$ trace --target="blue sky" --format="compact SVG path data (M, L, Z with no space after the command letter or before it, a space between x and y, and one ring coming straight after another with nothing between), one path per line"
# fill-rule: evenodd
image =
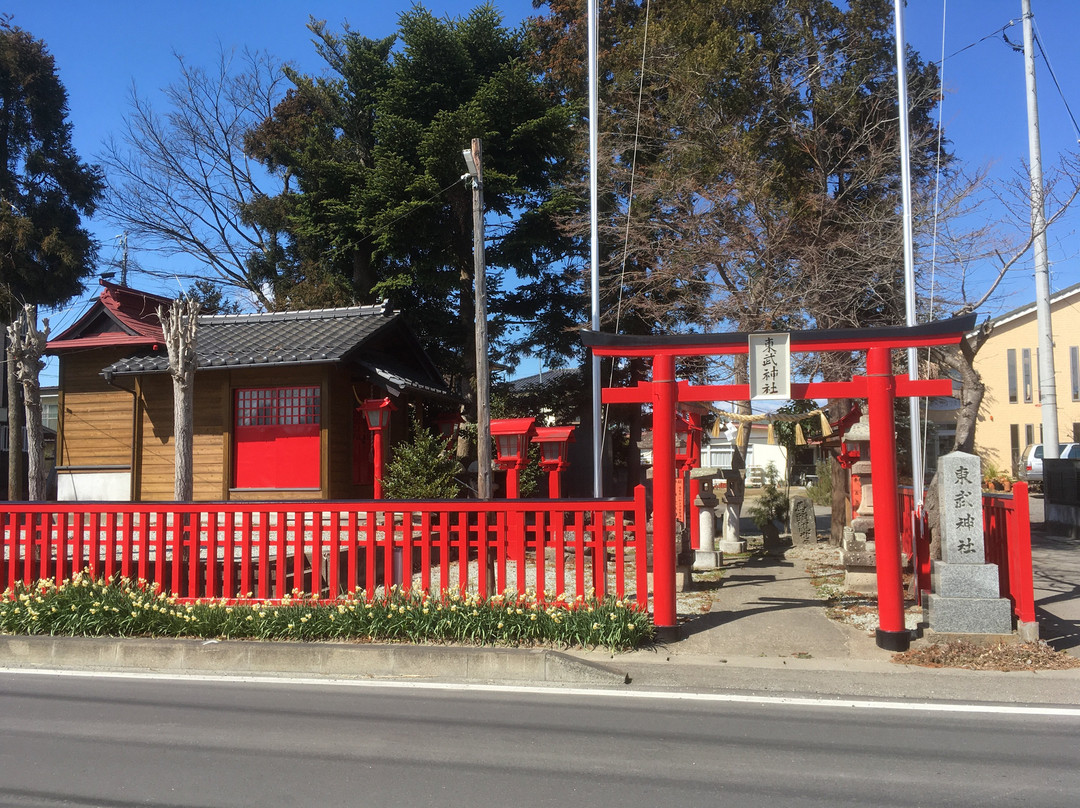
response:
M118 131L132 85L153 100L156 91L177 78L176 52L195 65L212 65L220 47L264 49L311 72L323 68L305 27L310 14L337 28L346 19L354 29L374 38L395 32L398 15L411 5L405 0L308 0L263 0L256 2L189 0L165 3L154 0L7 0L3 10L19 25L47 43L67 89L76 145L84 159L93 160L110 134ZM907 40L929 61L942 56L942 16L945 8L945 96L943 118L957 156L971 166L990 165L1000 177L1018 169L1028 153L1023 60L999 35L983 40L1014 19L1018 23L1005 33L1011 42L1022 43L1019 0L911 0L906 15ZM1080 28L1080 3L1075 0L1032 0L1037 27L1057 77L1074 115L1080 116L1080 59L1073 48ZM1052 165L1064 151L1077 151L1077 133L1044 62L1038 65L1043 161ZM1050 234L1053 289L1080 281L1080 215L1074 213ZM1030 260L1010 276L990 313L1008 309L1034 298ZM515 24L533 13L530 0L494 0L508 24ZM435 14L457 16L467 13L476 3L459 0L429 0L424 5ZM116 229L95 221L92 228L102 244L101 259L108 260L117 253ZM51 315L54 332L70 323L86 305L84 300ZM535 373L536 363L525 363L520 372Z

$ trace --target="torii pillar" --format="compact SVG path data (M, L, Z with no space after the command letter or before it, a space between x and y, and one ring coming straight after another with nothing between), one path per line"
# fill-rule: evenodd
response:
M874 501L874 528L877 568L879 623L876 639L879 646L890 650L908 650L911 636L905 627L901 553L901 538L894 405L896 394L896 380L892 372L891 349L884 347L871 347L867 355L867 385L871 454L874 464L874 485L883 495Z
M653 597L654 623L659 627L672 627L676 625L676 588L674 584L676 568L675 474L675 424L677 400L677 388L674 355L660 354L654 359L652 384L653 428L653 581Z

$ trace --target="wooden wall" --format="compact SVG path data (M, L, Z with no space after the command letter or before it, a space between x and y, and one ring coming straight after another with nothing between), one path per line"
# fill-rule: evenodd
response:
M102 368L124 357L130 351L117 348L66 354L61 359L58 380L61 392L60 407L60 435L57 466L127 466L131 464L134 394L110 385L99 375ZM133 390L134 379L116 380L119 385Z
M308 366L205 370L197 374L194 395L194 497L197 501L275 499L352 499L372 497L372 486L353 485L353 413L358 401L379 394L368 383L353 381L345 368L328 365ZM65 355L61 363L62 419L59 465L132 465L133 491L135 501L169 501L173 499L174 462L172 380L167 374L116 377L112 387L98 374L102 368L126 355L125 349L101 350ZM320 490L232 490L232 426L234 390L241 388L293 385L321 385L321 421L322 477ZM394 413L389 443L403 438L407 430L408 408L398 399L399 409ZM139 449L132 455L132 440Z
M328 456L326 469L328 474L328 499L348 499L371 498L373 494L373 485L358 486L353 484L353 413L358 404L358 397L361 401L375 395L371 385L365 382L351 382L348 374L336 369L330 376L324 403L324 428L329 430Z
M136 499L142 501L173 500L175 456L173 436L173 410L172 379L164 373L139 377L140 409L138 442L140 447L135 477ZM227 453L226 431L229 423L229 404L228 371L197 373L195 385L193 423L193 496L196 501L227 499L227 476L225 472Z

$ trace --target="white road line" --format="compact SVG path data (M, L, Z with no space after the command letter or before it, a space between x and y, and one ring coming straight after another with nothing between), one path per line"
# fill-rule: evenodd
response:
M666 691L649 691L596 688L503 685L460 682L430 682L389 680L256 676L243 676L141 672L87 671L41 669L0 668L0 674L163 681L178 681L359 688L403 689L531 695L578 696L648 700L728 703L867 710L883 710L1080 718L1080 707L881 700L798 697Z

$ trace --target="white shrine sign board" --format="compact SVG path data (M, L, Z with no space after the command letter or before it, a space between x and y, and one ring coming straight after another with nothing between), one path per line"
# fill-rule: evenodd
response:
M751 400L790 400L790 333L763 333L749 335L749 362L750 396Z

